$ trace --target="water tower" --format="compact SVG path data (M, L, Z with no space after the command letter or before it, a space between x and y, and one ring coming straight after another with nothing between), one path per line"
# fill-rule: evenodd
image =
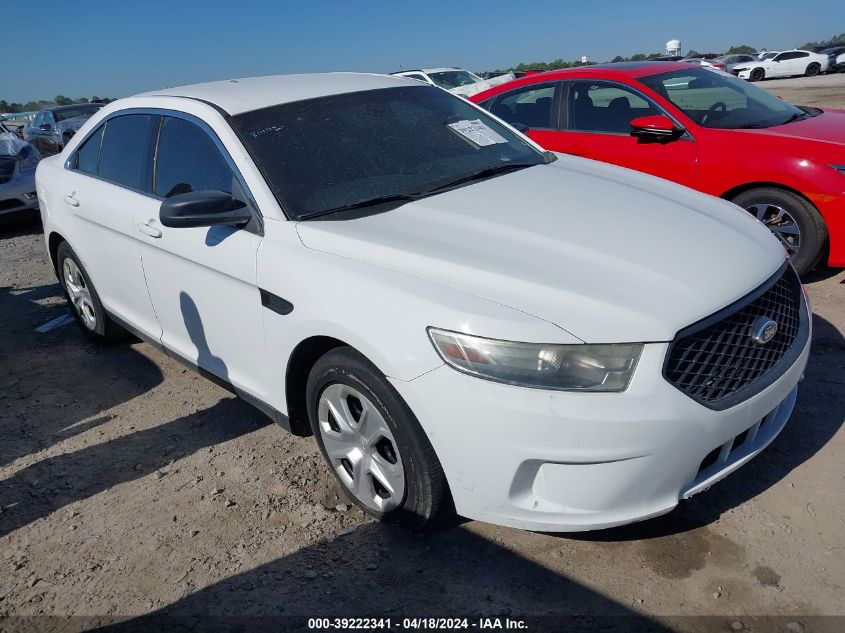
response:
M677 39L672 39L666 43L666 48L667 54L673 56L677 56L681 54L681 41Z

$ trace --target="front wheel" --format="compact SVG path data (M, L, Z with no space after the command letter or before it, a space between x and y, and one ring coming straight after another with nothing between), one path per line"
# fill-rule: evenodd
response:
M809 64L805 71L805 75L809 77L815 76L819 74L821 69L820 65L816 62Z
M385 522L398 523L414 528L420 528L431 522L444 506L448 495L445 477L433 448L411 410L382 374L368 359L350 347L341 347L331 351L318 360L310 372L307 384L308 413L311 426L323 455L347 496L366 513Z
M753 215L775 235L784 247L796 272L801 276L816 266L821 258L827 238L827 230L823 219L814 206L807 200L792 192L775 188L760 188L746 191L733 198L733 202Z
M764 69L760 68L756 68L751 71L750 76L750 81L755 82L763 80L765 77L765 73Z

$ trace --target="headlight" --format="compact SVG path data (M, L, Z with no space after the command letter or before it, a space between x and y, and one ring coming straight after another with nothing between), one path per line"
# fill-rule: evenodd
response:
M446 363L459 371L498 382L536 388L571 391L614 392L624 391L628 385L643 348L643 344L578 344L572 345L538 344L503 341L429 328L428 332L436 350Z
M838 171L842 174L845 175L845 164L835 165L829 165L833 168Z
M41 158L39 152L34 147L30 146L25 148L21 153L23 157L20 164L21 172L26 172L34 170L37 166Z

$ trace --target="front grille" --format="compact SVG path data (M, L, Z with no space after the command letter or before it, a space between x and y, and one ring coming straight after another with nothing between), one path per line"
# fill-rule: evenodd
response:
M11 180L14 173L15 165L16 161L14 159L6 158L0 158L0 184L3 184Z
M670 345L664 366L664 376L674 386L695 400L713 409L725 409L757 393L772 383L797 359L808 337L809 327L800 281L790 265L785 267L754 292L723 310L681 331ZM757 344L751 337L752 324L761 316L777 322L778 326L775 336L767 344Z

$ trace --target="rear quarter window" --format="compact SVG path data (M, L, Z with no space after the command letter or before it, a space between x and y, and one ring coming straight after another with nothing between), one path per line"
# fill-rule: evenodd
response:
M100 126L81 146L77 151L76 165L76 169L83 172L94 175L98 174L98 167L100 147L103 134L104 126Z

